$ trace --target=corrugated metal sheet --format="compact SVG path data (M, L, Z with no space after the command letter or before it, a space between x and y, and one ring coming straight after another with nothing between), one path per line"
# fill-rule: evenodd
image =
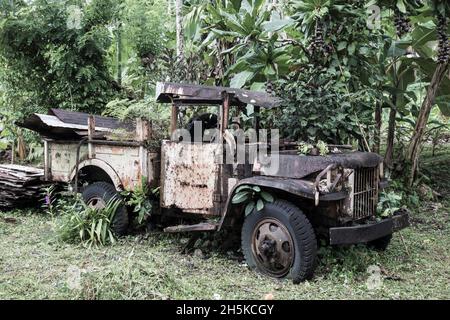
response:
M39 114L34 114L21 123L17 125L37 132L44 137L52 138L57 139L79 139L81 131L86 131L87 133L88 127L86 122L86 125L66 123L57 118L56 116ZM113 131L113 129L101 127L96 127L96 131L105 132L109 132Z
M280 98L274 97L264 92L252 91L234 88L196 85L189 84L167 83L158 82L156 89L157 102L162 102L169 103L173 101L185 104L221 104L223 99L222 95L223 91L229 93L231 97L230 105L239 106L243 106L250 104L266 108L271 108L278 107L282 101Z
M62 140L65 139L78 139L82 136L87 134L88 128L87 122L90 114L56 109L51 109L48 115L40 114L34 114L17 125L35 131L42 135L43 137ZM96 125L95 129L99 132L111 132L117 129L122 129L129 132L134 131L134 124L131 122L123 122L113 118L97 116L94 116Z
M59 109L51 108L48 115L53 115L57 117L61 121L65 123L75 124L80 125L86 125L89 117L88 113L77 112ZM115 118L110 117L106 117L95 115L94 116L96 127L99 127L113 129L123 129L134 130L134 125L132 122L122 121Z

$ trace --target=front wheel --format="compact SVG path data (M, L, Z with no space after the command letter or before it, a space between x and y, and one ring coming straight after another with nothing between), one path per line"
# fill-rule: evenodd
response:
M247 263L250 268L255 269L267 275L277 278L283 278L287 277L291 279L296 283L303 281L312 277L316 265L317 247L317 243L314 230L309 221L299 208L288 202L283 200L277 200L272 203L266 203L263 209L260 212L255 210L245 219L242 230L242 249Z

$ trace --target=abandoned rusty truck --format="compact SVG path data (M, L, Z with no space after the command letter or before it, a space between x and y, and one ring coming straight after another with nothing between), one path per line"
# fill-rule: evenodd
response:
M218 231L225 228L240 229L242 249L248 266L272 277L281 278L287 277L299 282L312 276L315 269L318 239L325 239L331 246L364 243L379 249L386 249L393 232L408 226L408 214L400 211L388 218L380 219L376 214L379 191L388 184L383 175L382 159L378 154L336 148L327 155L300 155L295 143L280 139L276 149L269 140L244 138L241 147L244 151L243 161L236 161L236 136L230 134L228 129L253 129L260 133L259 108L278 108L281 100L265 93L229 88L167 83L157 83L157 102L166 103L171 110L170 140L154 141L155 131L151 123L143 120L128 123L109 118L52 109L48 115L35 114L21 125L38 132L44 137L45 181L69 183L81 192L86 203L95 207L102 207L113 197L120 197L120 191L137 189L143 178L150 188L159 187L159 207L151 213L150 221L165 221L164 232L185 232ZM208 107L211 113L197 116L183 126L190 134L198 124L203 125L200 131L200 139L173 138L181 127L180 114L189 108ZM111 227L118 236L127 232L129 218L127 208L123 205L118 208ZM242 121L242 114L249 106L254 108L254 119ZM253 157L250 148L267 150L266 155ZM224 161L225 149L234 161ZM216 134L206 138L209 129L215 129ZM250 199L256 201L256 205L248 205ZM276 155L277 166L272 165Z

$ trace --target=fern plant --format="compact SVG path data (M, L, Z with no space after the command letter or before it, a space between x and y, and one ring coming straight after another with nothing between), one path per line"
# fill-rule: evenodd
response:
M257 212L261 211L264 207L265 203L269 202L270 203L274 202L274 197L269 193L263 190L258 186L245 185L238 187L232 199L232 204L237 205L245 205L245 216L249 215L256 208Z

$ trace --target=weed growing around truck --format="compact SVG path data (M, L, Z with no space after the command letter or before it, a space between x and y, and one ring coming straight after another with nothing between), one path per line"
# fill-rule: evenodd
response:
M278 281L261 275L247 269L239 251L224 252L204 242L200 244L201 254L182 254L181 252L189 238L185 235L138 234L125 237L112 246L86 248L81 245L70 244L59 241L56 236L54 221L50 216L34 210L0 213L0 299L157 299L261 299L270 293L277 299L450 299L450 291L450 173L448 169L450 162L448 154L439 153L434 157L428 157L424 171L433 183L433 188L442 196L436 200L423 201L411 208L411 227L396 234L386 252L377 252L360 245L338 249L325 247L319 250L319 266L312 280L295 286L290 280ZM375 275L379 272L380 283L373 288L370 279Z
M55 220L55 229L60 240L70 243L77 243L81 242L87 246L113 244L116 242L116 238L111 229L111 223L115 213L121 201L115 199L111 199L104 208L97 209L86 205L82 200L76 200L72 203L66 206L66 211Z

